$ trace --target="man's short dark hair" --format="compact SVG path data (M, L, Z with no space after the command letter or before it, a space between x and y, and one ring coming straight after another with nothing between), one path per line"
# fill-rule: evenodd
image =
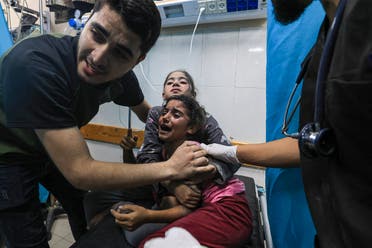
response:
M143 56L151 49L151 47L154 45L160 34L161 24L161 20L159 12L153 0L97 0L94 7L94 12L98 12L103 6L107 4L110 8L114 10L121 15L123 20L129 29L140 37L142 42L140 48Z

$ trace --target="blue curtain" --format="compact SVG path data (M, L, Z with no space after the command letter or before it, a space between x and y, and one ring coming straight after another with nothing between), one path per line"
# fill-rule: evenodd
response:
M1 4L0 2L0 41L0 56L12 45L12 41L11 36L8 30L8 28L3 11Z
M267 102L266 133L267 141L278 139L284 137L281 133L281 127L287 100L294 85L295 80L300 70L300 64L314 43L322 21L324 17L324 12L319 1L314 1L301 18L292 24L284 26L279 23L274 19L272 3L269 1L268 8L267 59L267 85L266 104ZM303 184L301 174L301 169L266 169L266 183L268 210L270 224L273 241L275 248L302 248L313 247L313 239L315 234L315 230L312 222L304 192ZM298 127L298 112L292 121L291 131L296 131Z

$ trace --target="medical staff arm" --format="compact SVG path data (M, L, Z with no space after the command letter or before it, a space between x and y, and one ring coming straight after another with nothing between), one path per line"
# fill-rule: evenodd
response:
M282 139L260 144L247 144L235 146L225 146L217 144L212 144L208 145L202 144L202 147L206 150L208 154L218 159L228 162L239 162L254 165L269 167L287 168L288 167L297 167L300 161L298 142L296 139L290 138L282 138Z
M77 127L69 127L71 128L51 129L37 129L35 131L40 140L50 157L68 181L78 188L85 189L114 189L135 187L150 184L161 181L183 179L199 173L207 173L215 168L212 166L201 166L207 164L207 160L204 156L206 152L201 150L192 142L184 142L176 151L168 161L150 164L144 164L140 166L128 164L109 162L104 162L93 159L90 154L86 143L80 131Z

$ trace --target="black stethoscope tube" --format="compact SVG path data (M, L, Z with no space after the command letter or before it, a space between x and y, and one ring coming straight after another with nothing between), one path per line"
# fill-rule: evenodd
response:
M315 99L314 124L315 123L321 124L320 123L323 117L324 111L324 86L326 81L330 66L331 60L332 60L334 47L343 15L347 0L341 0L335 14L335 16L326 39L324 49L321 58L318 71L316 84Z
M332 58L334 47L343 15L347 0L341 0L336 11L334 19L326 37L324 48L321 56L316 82L315 97L314 122L317 130L321 130L320 123L322 120L324 112L324 86L329 70L330 65ZM289 124L292 119L295 112L301 100L301 96L297 101L293 109L288 118L287 118L290 106L295 93L299 85L302 81L307 69L311 56L308 56L303 63L301 70L298 75L296 81L295 85L290 95L288 102L286 106L282 128L282 132L285 136L295 138L299 138L299 133L289 134L287 131L289 127Z

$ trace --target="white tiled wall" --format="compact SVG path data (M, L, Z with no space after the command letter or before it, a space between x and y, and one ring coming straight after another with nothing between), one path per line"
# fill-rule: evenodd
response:
M154 48L150 51L145 60L134 69L139 79L146 98L153 105L158 105L162 103L161 94L163 80L169 71L182 68L190 72L193 77L199 90L198 99L206 107L207 111L213 114L219 122L227 136L243 141L252 142L263 142L265 138L265 87L266 75L265 71L266 63L266 19L199 25L194 37L192 49L190 54L191 34L195 26L188 26L163 29L161 35ZM101 106L100 112L91 122L127 127L127 118L128 112L127 108L108 103ZM136 128L144 128L143 124L134 115L132 126ZM53 25L53 31L60 32L66 26ZM29 7L38 10L38 1L27 1L32 3ZM44 9L48 10L45 5L43 1Z
M191 34L194 27L190 26L163 30L161 36L142 64L143 74L140 66L135 67L135 71L139 79L146 98L153 105L158 105L162 103L161 94L163 81L169 71L181 68L186 69L194 77L198 90L198 99L219 122L227 136L241 141L254 142L265 142L265 130L266 106L265 101L266 91L265 87L266 75L266 20L256 20L233 23L206 25L199 27L194 38L191 55L189 52L190 48ZM113 104L106 104L101 107L100 113L91 121L112 125L127 126L127 108L117 106ZM93 158L106 161L122 161L122 152L119 146L87 141ZM264 171L250 168L242 168L236 173L252 177L258 185L265 186ZM137 118L133 118L132 127L143 128L144 126ZM151 85L146 81L145 77L150 81Z
M186 69L194 78L198 91L198 99L206 108L218 120L226 135L235 139L248 142L265 142L265 85L266 77L265 73L266 61L266 19L225 23L199 25L193 40L191 54L190 50L191 36L194 26L163 29L160 37L155 46L149 53L143 62L134 69L139 79L146 98L153 105L159 105L162 101L161 96L162 84L165 77L171 70L180 69ZM117 106L113 104L105 104L92 122L112 125L127 126L127 108ZM132 118L132 127L142 128L145 126L136 118Z

